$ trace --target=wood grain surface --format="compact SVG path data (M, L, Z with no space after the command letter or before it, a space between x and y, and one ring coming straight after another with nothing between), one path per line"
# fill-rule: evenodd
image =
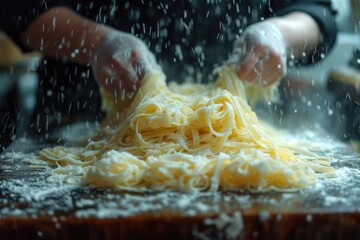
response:
M167 192L155 192L151 191L144 193L121 192L115 189L108 189L71 186L64 184L46 182L50 170L30 170L28 161L44 146L37 144L35 140L23 139L17 140L9 149L0 155L0 239L360 239L360 157L345 145L329 138L309 134L317 139L313 140L324 146L322 154L333 158L332 164L337 172L337 178L321 179L314 185L297 192L275 192L259 193L241 192L193 193Z

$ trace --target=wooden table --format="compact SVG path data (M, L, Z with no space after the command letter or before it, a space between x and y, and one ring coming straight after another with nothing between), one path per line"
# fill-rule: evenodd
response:
M50 171L29 169L26 159L30 159L43 146L30 139L19 139L5 152L0 155L0 239L233 239L360 239L360 156L338 141L324 137L318 137L317 134L302 132L302 135L323 146L323 153L334 158L333 165L337 170L338 177L329 179L319 180L317 184L301 191L284 193L272 192L265 193L233 192L198 193L160 192L137 193L121 192L116 190L85 187L78 187L61 184L49 183L45 181Z

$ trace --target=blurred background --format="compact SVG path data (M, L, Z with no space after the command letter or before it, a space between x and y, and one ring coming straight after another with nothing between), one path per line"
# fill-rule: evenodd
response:
M315 128L319 127L326 129L329 134L336 137L342 141L356 143L360 138L360 98L359 94L360 80L360 0L333 0L333 5L337 12L337 19L338 34L336 43L329 55L317 64L313 65L290 68L287 77L282 81L280 89L281 101L277 104L273 104L267 109L274 113L273 118L274 124L291 127L304 123L311 128Z
M287 76L280 85L280 100L275 103L265 103L257 105L255 109L260 116L266 116L274 125L291 128L301 123L312 129L323 128L331 135L343 141L355 143L360 139L360 97L359 93L360 81L360 0L333 0L334 7L338 11L337 22L339 33L335 47L325 59L316 65L303 67L291 67ZM70 104L62 104L64 88L62 84L56 84L56 89L52 88L53 80L49 76L49 82L43 84L51 86L44 92L39 87L39 79L43 79L43 74L56 75L56 72L50 73L44 71L44 65L51 69L51 62L42 61L41 54L36 52L23 53L4 33L0 33L0 151L6 148L12 141L23 136L40 137L47 141L51 128L77 122L98 123L104 115L99 111L100 97L97 92L87 92L80 89L70 90L66 94L76 96ZM91 73L89 68L68 67L60 71L72 71L78 73L78 77L88 88L93 88L97 84L88 80ZM51 111L58 108L62 109L58 111Z

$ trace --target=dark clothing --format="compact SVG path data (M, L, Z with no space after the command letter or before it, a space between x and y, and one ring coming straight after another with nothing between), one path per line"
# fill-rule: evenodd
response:
M23 46L19 38L19 33L25 30L34 19L49 8L59 5L65 5L85 16L94 20L108 24L123 31L132 33L149 43L151 51L155 52L159 61L177 61L182 59L202 69L204 65L211 67L215 63L219 63L226 58L231 49L234 40L246 26L267 17L283 15L293 11L303 11L311 15L318 23L322 31L323 41L316 49L312 57L303 62L310 63L317 62L322 54L326 54L335 42L336 34L336 29L334 17L335 13L331 6L331 0L273 0L269 1L263 0L214 0L204 1L200 0L170 1L163 1L157 0L149 1L139 0L125 1L105 0L101 1L69 0L29 0L25 1L15 0L9 0L0 7L0 27L21 46Z
M331 7L331 0L288 0L284 1L248 0L192 0L178 1L174 0L164 1L157 0L149 1L145 0L119 1L111 0L95 1L77 0L72 1L48 0L8 0L0 6L0 27L25 50L27 49L20 40L19 36L31 23L34 19L52 7L60 5L67 6L82 15L96 21L108 24L122 31L131 33L145 41L156 57L169 79L182 81L190 76L192 80L204 80L216 65L222 64L231 52L234 41L249 24L260 21L264 18L283 15L293 11L303 11L313 16L321 28L323 40L310 57L300 61L305 64L316 62L331 49L336 39L335 12ZM89 68L85 66L80 66L59 60L49 59L39 68L40 84L38 105L35 129L44 128L36 125L44 118L45 125L57 121L63 122L68 118L75 115L81 116L81 121L87 113L92 120L102 118L99 114L100 99ZM52 94L48 94L48 89L52 89Z

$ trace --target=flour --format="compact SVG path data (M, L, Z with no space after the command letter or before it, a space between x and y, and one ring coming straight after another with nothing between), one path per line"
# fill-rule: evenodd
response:
M179 216L185 218L195 216L204 216L202 223L206 229L193 229L193 236L199 239L208 239L219 236L223 238L232 239L239 237L245 230L246 224L244 214L252 210L258 215L260 221L265 224L274 219L278 222L284 221L286 213L308 212L305 217L306 222L313 222L317 214L325 212L347 212L360 211L360 159L358 155L339 143L332 144L330 140L322 144L322 149L327 149L327 156L335 157L332 163L336 171L336 177L320 179L313 185L300 191L283 193L275 192L258 193L240 192L211 192L185 193L170 191L159 192L149 191L142 193L133 193L121 191L115 189L82 187L46 181L51 169L27 169L34 157L35 150L13 151L7 152L0 155L0 174L2 178L0 182L0 220L9 216L36 218L43 216L51 216L57 229L61 229L61 222L70 217L86 219L91 217L102 218L126 218L141 214L156 216L160 213L165 213L169 216ZM260 232L253 231L254 236L259 236Z
M241 233L244 228L244 224L242 216L240 212L238 211L233 212L235 213L229 214L223 212L218 215L217 218L207 218L204 220L204 224L209 226L214 225L216 229L216 234L216 238L235 239L239 238L239 237ZM197 236L202 236L203 240L208 238L210 239L215 236L207 236L198 232L195 232L194 235Z

